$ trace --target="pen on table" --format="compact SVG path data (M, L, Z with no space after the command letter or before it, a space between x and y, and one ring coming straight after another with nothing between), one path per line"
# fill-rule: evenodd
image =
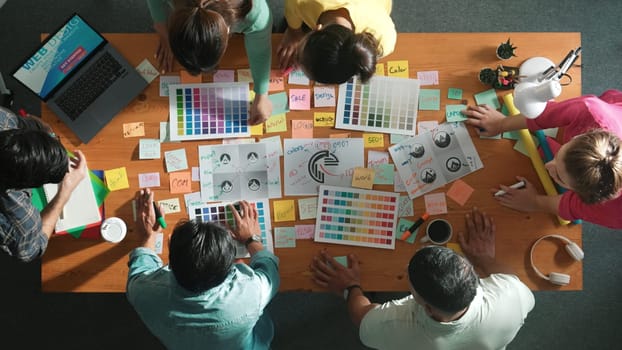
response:
M430 215L426 212L417 220L414 223L409 229L403 232L400 239L404 240L408 239L411 234L416 231L416 230L429 216Z
M522 180L510 186L509 187L513 189L518 189L526 186L525 182ZM502 190L500 190L495 193L494 194L495 197L501 196L506 194L506 192Z
M167 225L155 201L154 200L153 205L154 209L156 218L157 221L162 228L166 228L167 226Z

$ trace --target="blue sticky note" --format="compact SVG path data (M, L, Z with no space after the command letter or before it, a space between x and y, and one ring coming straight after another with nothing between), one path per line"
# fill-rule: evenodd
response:
M475 100L478 105L488 105L494 108L495 109L499 109L501 106L499 102L499 100L494 89L490 89L485 91L478 93L474 95Z
M449 88L448 91L448 99L452 99L461 100L462 98L463 90L458 88Z
M446 105L446 121L449 122L461 122L467 119L467 117L460 111L465 110L467 106L465 105L459 104L461 105Z
M295 227L275 227L274 230L274 248L296 248L296 234Z
M420 89L419 94L419 110L440 110L440 89Z
M394 182L395 168L394 164L378 164L372 167L375 169L375 175L374 179L373 184L393 184Z
M269 99L272 103L273 109L271 115L276 115L283 114L290 111L288 104L288 97L286 92L279 92L279 93L267 95Z

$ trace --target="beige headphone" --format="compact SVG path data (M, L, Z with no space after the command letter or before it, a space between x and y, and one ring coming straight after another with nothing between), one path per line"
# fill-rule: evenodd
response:
M567 238L563 236L559 235L546 235L541 237L535 241L531 248L530 257L531 266L538 276L553 283L553 284L563 286L569 284L570 280L570 275L556 272L552 272L548 274L548 276L545 275L538 270L534 264L533 259L533 255L535 248L540 241L547 238L555 238L566 242L565 249L572 258L576 261L581 261L584 257L584 253L582 249L575 243L571 241Z

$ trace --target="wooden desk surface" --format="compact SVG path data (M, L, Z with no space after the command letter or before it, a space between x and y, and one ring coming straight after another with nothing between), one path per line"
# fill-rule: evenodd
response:
M68 149L80 149L85 153L90 169L107 169L126 166L131 189L111 192L105 202L106 216L119 216L128 223L129 230L126 239L118 244L63 236L53 237L43 258L42 269L42 289L47 292L125 292L128 254L138 243L133 226L131 201L138 189L138 173L160 172L162 186L154 189L157 200L178 197L183 204L183 195L170 194L163 160L138 160L138 138L122 138L123 123L145 122L145 138L159 138L159 123L168 119L168 98L159 97L159 84L157 79L88 144L82 144L46 106L42 107L42 117L50 123ZM481 140L470 130L475 145L485 167L462 179L476 190L463 208L448 198L448 214L439 216L450 221L456 231L464 231L463 215L474 205L494 217L497 226L496 253L498 259L513 266L522 281L535 290L582 290L582 264L572 261L556 241L543 241L534 256L540 269L545 273L552 271L568 273L572 276L569 286L558 288L538 278L529 266L529 248L536 238L546 234L562 234L581 245L581 226L559 226L556 216L517 212L500 206L488 191L500 183L511 184L517 174L523 175L543 190L529 158L513 150L514 140ZM488 89L477 80L479 69L486 67L495 68L500 62L493 54L496 46L510 37L517 48L517 57L503 63L515 67L531 56L545 56L557 63L573 48L580 46L580 33L400 33L394 54L382 60L409 60L410 78L415 78L417 71L439 70L440 85L428 88L441 88L441 111L419 111L418 120L444 121L444 104L458 102L446 98L449 86L464 89L463 98L474 104L473 94ZM406 264L419 245L397 241L395 251L389 250L317 243L300 239L293 249L274 249L280 260L281 290L319 290L309 279L308 265L311 258L320 248L328 248L333 255L357 254L361 260L362 284L366 290L385 291L407 291ZM157 45L156 34L108 34L107 38L136 66L146 57L155 63L153 54ZM223 69L249 68L241 37L234 36L221 65ZM216 141L162 143L162 152L185 147L190 166L198 166L197 144L221 143ZM581 95L581 68L571 68L572 84L564 88L559 100ZM292 111L287 114L288 119L312 119L312 111ZM315 128L313 137L320 138L339 131L332 128ZM172 224L188 216L182 203L182 213L167 215L167 221ZM425 208L422 196L414 200L415 216L421 215ZM272 226L292 226L296 224L314 224L314 219L295 222L277 223ZM393 185L375 185L374 189L392 191ZM281 36L273 35L273 50L279 44ZM165 248L161 257L167 262L168 251L165 237ZM292 136L289 132L280 133L281 139ZM361 137L361 132L349 131L353 137ZM199 182L193 182L193 191L199 191ZM446 192L450 185L446 186L433 192ZM389 146L389 135L385 135L385 146ZM273 67L278 67L277 58L273 57ZM211 81L211 75L205 75L203 81Z

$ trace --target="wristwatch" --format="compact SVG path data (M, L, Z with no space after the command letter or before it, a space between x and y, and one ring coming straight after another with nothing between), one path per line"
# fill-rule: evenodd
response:
M345 300L348 301L348 298L352 289L357 288L361 290L362 292L362 289L360 285L355 284L355 285L348 286L344 291L343 294Z
M259 235L253 234L244 242L245 246L247 246L252 243L254 242L258 242L261 243L262 241L261 236Z

